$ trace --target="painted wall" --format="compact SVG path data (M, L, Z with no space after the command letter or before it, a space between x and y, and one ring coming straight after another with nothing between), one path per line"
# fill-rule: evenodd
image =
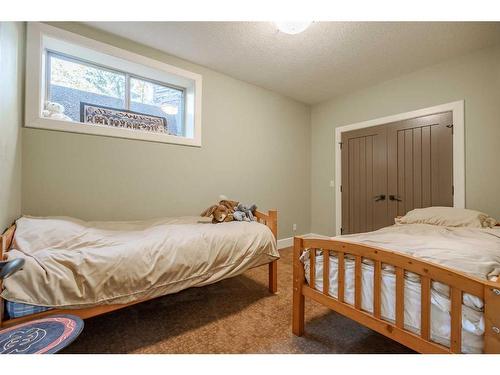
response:
M336 127L463 99L465 103L466 207L483 211L500 220L500 46L454 59L350 94L335 98L312 108L311 119L311 144L312 148L311 165L311 232L330 235L335 233L335 212L334 189L328 185L335 175L334 131Z
M279 238L292 236L292 224L297 223L297 233L309 233L310 209L310 107L293 100L136 43L77 24L63 23L54 25L203 75L202 148L198 148L115 138L23 128L23 187L22 191L23 213L35 215L66 215L95 220L130 220L164 216L197 215L206 207L218 200L220 194L246 202L256 202L261 209L275 208L279 209Z
M0 29L0 149L0 232L14 221L21 213L21 130L23 107L23 90L25 30L24 24L11 22L0 22Z
M328 185L334 178L334 128L339 126L463 99L465 103L466 151L466 207L478 209L500 218L500 171L498 165L500 153L500 46L464 56L318 104L312 108L279 95L136 43L77 24L63 23L56 26L162 61L203 74L203 147L199 148L23 128L22 212L26 214L41 215L69 215L87 219L115 220L145 218L169 215L195 215L223 194L249 202L255 201L263 209L277 207L280 211L279 238L294 235L291 229L293 222L298 225L297 233L333 234L335 225L334 204L334 189ZM9 218L17 216L19 208L10 210ZM13 176L20 169L11 168ZM6 193L2 190L2 205Z

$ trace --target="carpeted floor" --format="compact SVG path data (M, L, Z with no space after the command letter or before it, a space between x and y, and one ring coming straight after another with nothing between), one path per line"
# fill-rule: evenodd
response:
M291 332L292 270L292 251L284 248L278 267L278 294L272 296L267 289L267 267L260 267L248 271L240 276L201 288L194 288L146 302L105 315L86 320L84 330L78 339L66 349L63 353L412 353L411 350L313 302L306 299L306 334L302 337L296 337Z

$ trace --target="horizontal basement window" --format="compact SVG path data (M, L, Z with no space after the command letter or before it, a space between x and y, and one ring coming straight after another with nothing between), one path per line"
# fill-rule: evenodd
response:
M26 126L54 130L197 146L201 146L201 76L184 70L43 24L30 23L28 27L26 114Z

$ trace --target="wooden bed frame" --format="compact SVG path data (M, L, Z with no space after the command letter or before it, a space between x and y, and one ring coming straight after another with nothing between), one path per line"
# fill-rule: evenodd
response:
M462 294L467 293L477 296L484 301L485 332L484 337L484 353L500 353L500 280L493 282L482 280L451 269L400 253L369 246L327 239L308 239L301 237L295 237L293 255L293 317L292 330L295 335L300 336L304 333L304 304L307 297L331 309L420 353L461 353L462 315ZM430 340L431 281L438 281L450 286L451 306L451 339L449 348ZM421 330L419 335L404 329L404 271L409 271L421 276ZM381 318L381 290L382 264L395 266L396 284L396 319L394 324ZM373 314L362 309L362 280L361 269L363 257L374 261L373 306ZM345 255L353 256L355 260L355 299L354 306L346 303L344 299L345 283ZM331 251L338 256L338 299L329 295L329 257ZM309 285L315 286L315 258L317 250L322 251L323 261L323 291L318 290ZM304 249L310 249L310 285L306 283L304 265L299 259Z
M4 301L0 296L0 328L6 328L24 322L50 315L59 314L70 314L78 316L83 319L89 318L110 312L149 300L145 299L125 304L101 305L93 307L80 309L55 309L13 319L4 320ZM269 227L273 234L276 241L277 238L277 210L269 210L267 214L257 211L255 214L257 221ZM8 228L0 238L0 259L4 259L4 255L10 249L16 228L14 224ZM267 264L269 273L268 283L269 293L277 293L277 259ZM0 280L0 290L3 290L2 285Z

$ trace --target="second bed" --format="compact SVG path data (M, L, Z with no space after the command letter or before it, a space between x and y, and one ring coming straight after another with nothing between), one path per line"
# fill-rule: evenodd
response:
M500 227L485 228L463 227L454 227L421 223L401 223L372 232L330 238L310 239L296 238L294 261L294 334L303 334L303 296L309 297L421 352L452 352L475 353L498 351L499 333L495 322L500 318L500 311L495 310L500 301L496 294L500 288Z

